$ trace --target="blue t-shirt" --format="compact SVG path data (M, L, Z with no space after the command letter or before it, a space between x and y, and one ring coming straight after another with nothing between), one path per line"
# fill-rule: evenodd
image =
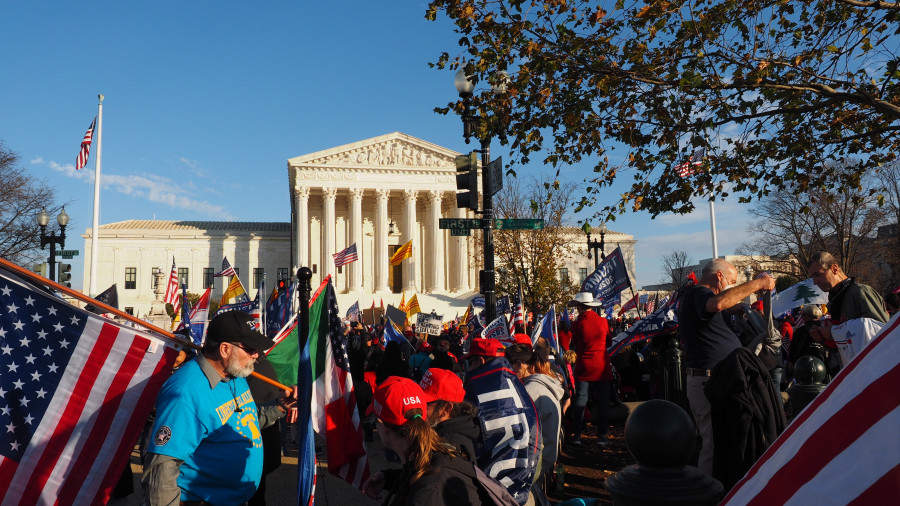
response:
M181 500L205 501L216 505L239 504L248 500L257 490L262 475L263 449L255 403L244 377L218 382L214 388L210 389L208 380L196 359L182 365L166 382L159 393L153 435L148 447L149 452L165 455L184 461L177 484L182 489Z
M716 295L707 287L698 284L685 291L679 301L678 312L679 334L684 344L684 367L700 369L711 369L734 350L741 347L741 342L725 321L722 311L713 313L707 312L706 307L707 301Z

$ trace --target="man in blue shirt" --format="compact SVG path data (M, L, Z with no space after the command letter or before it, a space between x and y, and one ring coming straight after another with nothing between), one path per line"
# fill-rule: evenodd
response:
M286 399L281 398L269 405L260 406L259 414L245 378L252 373L259 353L273 346L274 342L259 332L255 320L244 312L232 311L217 316L210 322L206 341L196 359L181 366L165 383L158 396L155 421L145 458L142 482L144 489L143 505L192 504L236 505L246 502L256 491L262 474L263 450L260 427L272 419L280 418L290 407Z

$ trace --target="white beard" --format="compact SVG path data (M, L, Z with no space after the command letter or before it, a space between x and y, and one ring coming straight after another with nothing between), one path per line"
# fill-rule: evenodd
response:
M253 358L245 367L241 367L237 356L234 353L229 359L225 369L226 373L231 376L236 378L240 377L245 378L249 376L253 372L255 360Z

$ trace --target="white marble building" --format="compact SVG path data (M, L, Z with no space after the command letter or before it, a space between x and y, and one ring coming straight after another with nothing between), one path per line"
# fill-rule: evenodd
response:
M417 293L422 309L448 313L465 306L478 289L478 274L475 260L483 255L473 239L481 232L473 231L472 237L456 237L438 227L438 219L474 217L470 211L456 208L455 158L460 153L398 132L289 159L287 164L291 205L290 223L210 222L132 220L100 226L97 288L101 290L116 282L121 308L130 308L137 316L146 314L153 299L153 272L161 268L168 276L173 256L191 292L199 293L212 282L214 299L221 297L226 279L210 277L220 269L223 255L228 257L253 297L258 278L264 273L269 291L278 278L294 273L300 265L314 269L313 286L332 273L342 311L358 299L361 307L399 303L402 294ZM563 262L570 281L577 282L593 270L593 262L586 257L583 233L578 229L567 230L573 244L573 254ZM610 231L606 236L606 252L621 244L630 273L635 273L633 236ZM331 255L355 243L360 260L336 269ZM388 264L392 252L411 239L413 243L413 256L394 268ZM90 228L85 232L85 274L90 266Z

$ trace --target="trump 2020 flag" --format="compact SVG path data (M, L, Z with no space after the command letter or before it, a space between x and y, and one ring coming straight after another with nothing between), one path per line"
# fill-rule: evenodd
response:
M595 300L602 300L604 308L609 306L608 300L612 298L626 288L632 286L628 275L621 249L618 247L602 260L596 270L589 276L584 281L581 288L582 292L591 292Z
M0 503L21 505L46 504L105 504L125 465L154 403L158 391L169 375L177 350L147 333L118 325L112 321L87 312L32 286L7 270L0 269L0 400Z
M487 339L497 339L506 346L510 346L517 343L516 342L509 333L509 325L505 315L501 314L481 331L481 337Z

